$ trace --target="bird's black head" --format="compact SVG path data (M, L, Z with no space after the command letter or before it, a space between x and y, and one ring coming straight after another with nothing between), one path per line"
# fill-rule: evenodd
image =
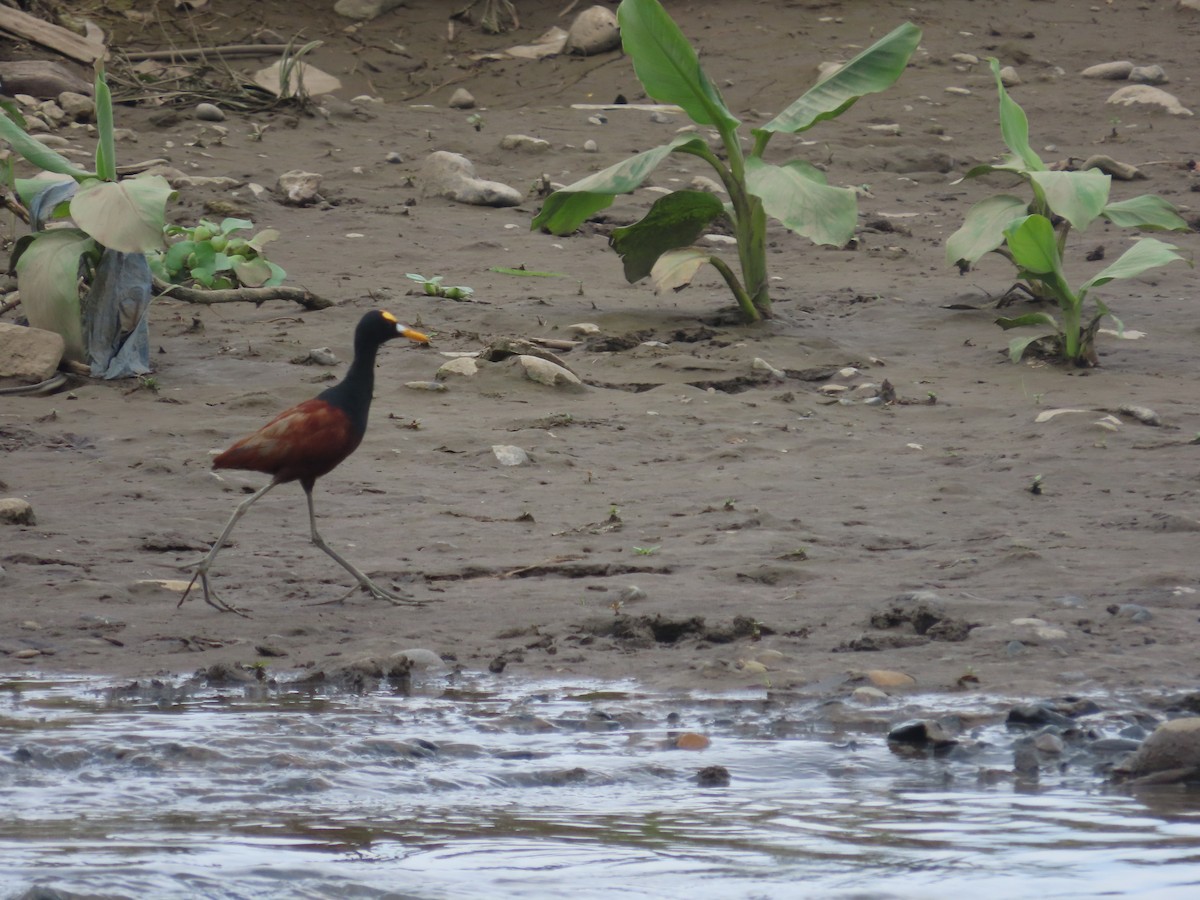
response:
M391 314L385 311L373 310L364 315L356 328L354 341L356 352L361 348L370 347L377 347L387 341L397 337L406 337L417 343L429 343L429 337L401 323Z

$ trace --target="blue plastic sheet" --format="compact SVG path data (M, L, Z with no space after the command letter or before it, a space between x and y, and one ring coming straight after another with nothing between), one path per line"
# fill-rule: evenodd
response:
M83 333L92 375L110 380L150 373L148 318L153 291L151 273L144 255L139 253L122 253L109 249L105 249L83 308Z

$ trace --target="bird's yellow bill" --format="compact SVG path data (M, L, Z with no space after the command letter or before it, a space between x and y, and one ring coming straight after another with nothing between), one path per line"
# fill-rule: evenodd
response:
M397 325L400 334L415 342L426 344L430 343L430 338L422 333L403 325Z

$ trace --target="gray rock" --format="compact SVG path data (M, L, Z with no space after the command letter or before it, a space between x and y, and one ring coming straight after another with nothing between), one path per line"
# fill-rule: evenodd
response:
M1156 85L1165 84L1169 80L1163 68L1159 65L1144 66L1134 67L1128 75L1128 80L1134 83L1143 84Z
M1153 616L1149 609L1141 605L1132 603L1128 603L1109 608L1110 613L1134 623L1143 623L1151 621Z
M1126 80L1135 66L1129 61L1113 61L1092 65L1081 71L1083 77L1106 80Z
M585 389L580 379L571 371L548 360L528 355L521 355L516 358L525 375L529 380L549 386L581 391Z
M202 121L221 122L226 119L225 113L216 104L205 102L196 105L193 113L195 118Z
M427 196L437 196L472 205L496 207L507 207L519 205L524 198L516 189L502 183L480 179L476 174L473 164L463 156L445 151L435 151L426 158L419 175L423 194Z
M0 80L7 95L25 94L40 99L58 98L64 91L89 95L94 91L91 81L82 77L73 69L60 63L46 60L0 61Z
M21 498L2 498L0 502L0 523L22 525L36 525L36 520L31 504Z
M403 5L406 0L340 0L333 6L336 13L345 17L361 21L372 19L399 6Z
M1011 66L1007 66L1000 69L999 73L1002 84L1006 87L1018 86L1021 82L1020 76L1015 68Z
M584 55L591 55L616 49L620 44L620 32L615 14L608 8L597 5L580 12L570 26L565 46L565 52Z
M63 337L57 333L37 328L19 326L0 322L0 378L13 378L25 383L36 384L49 379L57 369L63 357L65 346Z
M1107 99L1107 104L1134 105L1140 105L1160 109L1171 115L1192 116L1193 112L1183 106L1175 96L1159 88L1147 85L1135 84L1120 88Z
M440 656L433 651L422 648L412 648L396 653L389 657L389 662L400 663L402 658L408 662L413 670L428 670L445 669L446 665Z
M1160 725L1131 757L1118 765L1114 771L1118 774L1134 778L1145 778L1149 776L1161 776L1155 780L1180 781L1200 774L1200 717L1190 717L1172 720Z
M1059 735L1052 732L1044 732L1034 737L1034 745L1036 749L1044 753L1051 754L1061 754L1065 748L1065 744L1063 740Z
M437 382L453 376L464 377L471 377L477 374L479 367L477 360L471 357L460 357L446 361L440 366L435 375Z
M305 206L310 205L321 200L318 190L322 180L322 176L316 173L305 172L300 170L291 170L280 175L277 180L276 188L285 204L296 206Z
M75 122L87 123L95 121L95 105L93 99L88 95L71 91L65 91L57 97L58 104L68 119Z
M531 460L527 452L522 448L512 445L493 445L490 450L498 462L504 466L514 467L529 464Z
M459 109L470 109L475 107L476 101L472 94L464 88L457 88L449 99L448 104L450 108Z
M598 152L598 145L596 141L592 139L587 139L583 145L583 149L585 152L594 153Z
M502 138L500 144L501 149L517 151L532 154L539 154L547 152L551 147L550 143L546 140L522 134L510 134Z

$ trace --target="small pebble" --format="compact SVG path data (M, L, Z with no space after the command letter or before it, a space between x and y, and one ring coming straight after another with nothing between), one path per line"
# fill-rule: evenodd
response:
M590 153L594 153L598 152L598 146L596 141L592 139L587 139L583 145L583 151Z
M199 104L195 107L194 114L195 118L202 121L219 122L226 120L226 116L222 109L214 104L205 102Z
M392 164L399 164L405 161L403 156L399 153L395 151L390 151L385 157L385 161Z
M451 96L448 104L451 108L458 109L467 109L474 108L476 104L476 100L470 92L463 88L458 88Z

